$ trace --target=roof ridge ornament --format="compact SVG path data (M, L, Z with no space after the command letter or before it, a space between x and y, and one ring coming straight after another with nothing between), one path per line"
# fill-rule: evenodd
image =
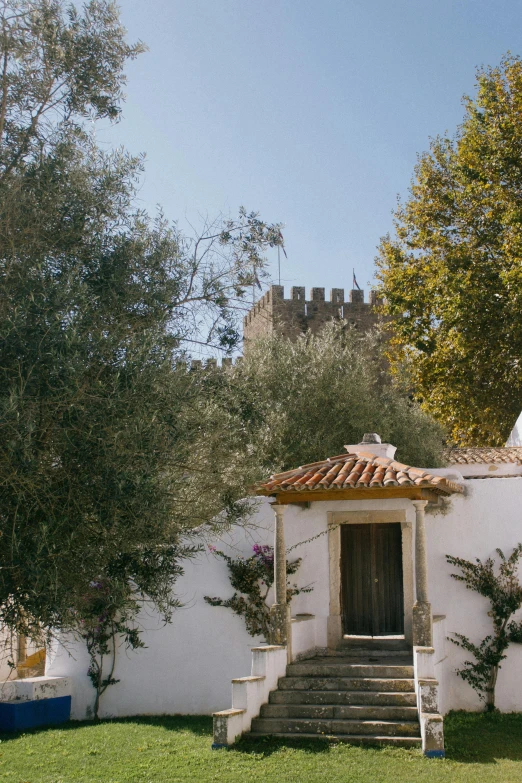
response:
M396 447L389 443L383 443L379 434L370 432L364 434L361 442L357 444L351 444L345 445L345 449L349 452L362 453L366 455L372 455L376 457L393 459L396 451Z
M365 433L363 436L361 443L374 443L381 444L381 438L379 434L375 433Z

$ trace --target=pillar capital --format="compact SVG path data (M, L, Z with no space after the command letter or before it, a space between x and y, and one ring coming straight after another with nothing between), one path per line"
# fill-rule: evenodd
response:
M428 503L428 501L426 500L413 500L412 502L416 509L424 509Z
M284 514L286 506L283 504L272 503L274 504L271 504L277 518L281 520L283 519Z

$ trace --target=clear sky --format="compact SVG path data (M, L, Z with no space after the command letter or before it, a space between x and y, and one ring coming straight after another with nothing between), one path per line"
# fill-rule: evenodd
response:
M454 130L463 117L461 96L473 92L476 65L496 65L508 50L522 55L522 0L257 0L119 0L130 40L142 39L150 50L128 66L127 100L122 121L114 129L100 128L98 141L123 145L133 152L147 152L146 172L139 195L145 208L152 210L160 203L169 219L198 224L200 215L234 214L240 205L259 212L265 220L283 222L288 261L282 257L282 284L297 285L351 288L353 266L361 286L367 289L373 275L373 262L379 238L392 228L392 214L397 194L406 195L418 153L428 148L430 136ZM277 282L277 252L270 253L272 281Z

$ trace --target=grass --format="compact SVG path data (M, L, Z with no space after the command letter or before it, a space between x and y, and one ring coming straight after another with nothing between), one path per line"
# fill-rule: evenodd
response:
M522 714L497 715L453 713L445 721L447 757L444 761L425 759L420 751L385 748L362 748L339 744L328 744L325 740L285 742L272 738L244 739L232 749L211 751L211 719L206 717L145 717L88 723L69 723L54 729L36 730L15 735L0 734L0 782L6 783L178 783L182 781L242 783L400 783L475 783L522 783Z

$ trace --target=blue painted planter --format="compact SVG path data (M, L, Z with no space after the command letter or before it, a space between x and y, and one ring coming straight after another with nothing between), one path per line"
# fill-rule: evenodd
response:
M445 758L445 750L428 750L424 752L424 755L429 758Z
M11 732L51 725L56 725L69 720L71 708L71 696L66 696L30 701L0 702L0 731Z

